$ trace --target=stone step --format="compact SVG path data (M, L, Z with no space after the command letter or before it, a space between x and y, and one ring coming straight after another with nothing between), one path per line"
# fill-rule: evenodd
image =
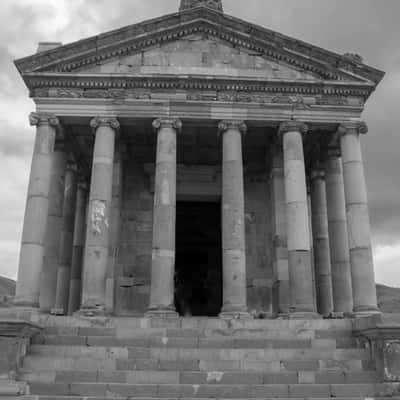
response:
M41 396L33 395L24 396L18 398L21 400L111 400L107 397L97 397L85 396L57 396L55 395L51 396L39 395ZM365 397L362 396L358 397L339 397L334 400L365 400ZM136 397L135 400L156 400L160 399L160 397ZM400 400L400 397L379 397L380 400ZM112 400L130 400L130 397L124 396L126 397L113 397ZM217 399L213 398L203 398L203 400L228 400L228 398L221 398ZM173 398L163 397L162 400L182 400L176 397ZM331 400L331 398L325 397L326 398L320 397L322 398L315 398L315 400ZM251 400L265 400L265 398L254 398ZM195 398L189 398L187 397L183 400L195 400ZM279 400L289 400L289 398L283 398L283 397ZM239 399L242 400L247 400L245 399Z
M149 385L143 385L112 383L49 383L31 382L30 387L30 394L53 396L85 396L115 398L115 397L144 398L200 398L204 399L211 398L215 399L224 398L246 399L263 398L347 398L388 397L399 396L400 392L399 384L380 384L376 383L356 384L286 384L264 385L242 385L238 384L226 385L171 385L167 384Z
M376 373L372 371L354 372L336 372L298 371L274 373L270 373L242 371L227 371L223 372L209 371L157 371L153 370L131 371L40 371L20 372L18 376L19 380L30 382L55 383L90 382L109 383L152 384L256 384L272 384L335 383L366 383L377 382L377 378Z
M118 338L110 336L102 336L42 335L38 335L32 339L32 344L43 345L72 346L76 345L87 346L122 347L165 347L188 348L235 348L239 349L248 348L279 348L284 349L317 348L325 347L332 348L356 348L357 344L355 339L349 338L290 339L241 338L217 337L176 337L160 336L136 338Z
M242 319L226 320L218 318L210 318L206 317L202 318L191 317L179 318L149 318L127 317L98 318L60 317L44 315L44 321L38 320L36 322L44 326L62 329L66 327L70 330L78 331L87 329L115 331L120 328L137 329L158 329L162 328L177 329L186 329L200 331L208 329L219 330L244 329L269 329L278 331L283 330L289 330L296 331L305 329L312 330L352 330L352 319Z
M165 327L151 328L140 328L123 325L119 325L115 327L100 327L48 326L44 329L44 335L69 336L104 336L122 338L173 337L236 337L251 338L255 337L263 339L292 339L347 338L352 336L351 324L344 326L340 325L312 327L307 324L295 326L291 328L287 326L277 327L274 320L269 323L258 327L234 326L222 328L209 327L197 328L171 328Z
M374 363L369 360L354 359L346 360L336 360L332 359L314 360L259 361L245 360L182 360L147 358L139 358L124 359L84 356L71 357L61 356L56 357L42 356L26 356L23 362L24 371L73 371L77 370L90 371L140 371L144 370L175 371L253 371L265 373L273 373L307 371L321 371L344 372L369 371L374 370Z
M225 360L230 361L240 360L272 362L270 361L315 360L335 360L339 361L352 360L370 360L370 352L366 349L338 349L322 346L318 348L302 349L255 349L229 348L225 349L203 348L178 348L132 347L68 346L58 346L34 345L29 348L29 354L48 357L93 357L93 359L141 359L176 360L204 360L212 361Z

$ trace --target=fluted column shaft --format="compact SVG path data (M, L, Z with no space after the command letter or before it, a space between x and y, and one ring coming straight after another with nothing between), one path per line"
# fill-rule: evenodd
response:
M97 313L104 313L106 309L105 302L105 290L109 248L110 228L109 224L112 193L113 165L114 158L115 138L117 132L119 128L119 124L117 120L112 118L94 118L91 122L91 126L95 131L95 140L89 201L88 222L86 237L84 261L82 300L81 311L90 315Z
M288 314L290 305L290 291L287 246L286 213L285 191L284 182L283 150L281 144L273 146L271 154L272 158L271 175L272 200L273 216L273 248L274 246L273 263L274 277L275 281L273 290L274 294L274 312L281 314Z
M39 307L39 301L41 274L43 266L45 237L46 233L51 175L51 170L56 133L56 128L59 124L58 119L53 116L44 114L32 113L30 116L30 123L37 127L36 137L34 147L28 190L20 254L18 276L16 291L15 304L22 306Z
M52 313L59 315L63 315L67 313L70 287L71 271L73 239L76 205L77 181L77 168L75 163L69 162L65 174L65 185L63 207L61 239L60 240L60 256L58 262L56 297L55 305Z
M303 124L296 121L291 121L281 124L279 133L283 138L284 164L285 186L287 218L288 250L290 284L291 288L291 311L294 317L299 316L305 313L315 313L315 308L313 294L313 277L311 265L309 221L304 156L302 138L302 134L307 131L307 127Z
M40 292L39 302L41 311L45 312L49 312L55 304L57 280L57 272L60 248L60 240L62 225L62 216L64 193L66 162L66 156L64 140L61 136L56 139L54 151L52 157L51 176L49 198L49 205L46 231L45 244L44 262L41 275Z
M352 280L351 275L348 235L345 198L342 166L338 151L331 150L325 163L326 179L327 210L328 218L329 236L331 259L332 282L334 309L335 313L351 313L353 309Z
M174 119L158 119L153 122L153 126L157 133L157 146L155 180L153 224L152 264L151 279L151 290L149 312L151 314L175 313L174 294L175 250L176 198L176 159L177 133L181 128L181 121Z
M109 312L113 312L115 307L115 279L117 271L118 255L119 245L120 241L121 217L122 190L123 168L123 163L121 151L122 146L119 140L117 141L115 151L113 170L113 183L111 208L110 227L110 240L109 259L106 282L106 307Z
M366 186L360 142L360 134L367 134L367 127L363 122L345 123L339 128L341 147L343 170L347 218L352 278L354 309L355 313L369 313L378 311L375 279L371 241L371 235Z
M81 297L81 290L82 284L81 280L82 276L83 258L85 240L87 193L87 186L85 182L80 182L77 187L76 202L76 206L74 228L72 253L71 268L71 274L68 307L68 314L70 315L79 309Z
M321 170L314 170L311 175L311 184L312 226L314 247L315 272L317 295L317 307L319 314L327 316L333 312L333 306L330 251L327 210L326 188L325 181L325 173Z
M242 136L246 131L246 126L243 122L233 121L224 121L219 124L219 130L222 135L223 160L222 171L222 226L223 274L223 306L221 316L239 316L247 314L247 292L246 269L245 224L244 201L243 163L242 150Z

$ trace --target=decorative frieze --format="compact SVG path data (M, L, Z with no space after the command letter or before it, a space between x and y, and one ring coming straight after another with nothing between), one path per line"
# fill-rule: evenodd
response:
M294 95L279 94L279 87L266 84L264 87L259 84L254 88L249 85L236 84L232 90L226 90L226 85L214 83L210 89L210 83L199 84L197 90L190 89L191 84L184 85L177 81L175 88L172 82L167 82L171 89L164 89L160 92L158 87L150 87L142 82L142 87L131 89L105 88L101 89L52 87L39 87L31 90L30 96L37 99L41 98L62 99L109 99L120 103L130 99L139 100L151 100L159 97L161 92L167 99L176 100L179 90L179 98L188 101L209 102L253 103L289 106L297 110L302 109L306 110L316 106L355 107L354 102L345 97L340 97L340 101L337 95L323 95L324 89L320 87L309 87L305 93L305 88L293 86L289 88L281 87L281 91L289 92ZM352 94L357 100L357 107L362 107L368 92L358 89ZM52 85L52 82L42 83ZM338 92L343 91L339 87Z

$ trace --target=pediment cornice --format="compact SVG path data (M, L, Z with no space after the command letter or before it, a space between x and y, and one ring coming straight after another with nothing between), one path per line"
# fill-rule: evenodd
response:
M236 47L240 47L264 57L287 65L292 68L312 73L320 77L322 81L333 81L350 84L354 82L369 84L372 92L374 86L383 78L384 73L360 62L353 58L346 57L291 38L247 22L206 8L201 7L179 13L175 13L86 39L48 51L24 58L16 61L17 68L24 77L33 73L41 73L45 75L50 72L59 73L76 73L96 64L112 59L142 51L153 46L178 40L188 35L202 33L206 35L218 38Z

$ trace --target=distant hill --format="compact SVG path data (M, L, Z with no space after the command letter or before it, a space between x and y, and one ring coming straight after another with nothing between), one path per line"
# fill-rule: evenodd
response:
M14 296L15 292L16 284L13 280L3 277L0 276L0 295Z
M13 280L3 277L0 276L0 307L3 306L10 306L10 300L15 294L16 283Z
M400 288L395 288L377 284L377 288L378 304L382 312L387 313L400 313Z

